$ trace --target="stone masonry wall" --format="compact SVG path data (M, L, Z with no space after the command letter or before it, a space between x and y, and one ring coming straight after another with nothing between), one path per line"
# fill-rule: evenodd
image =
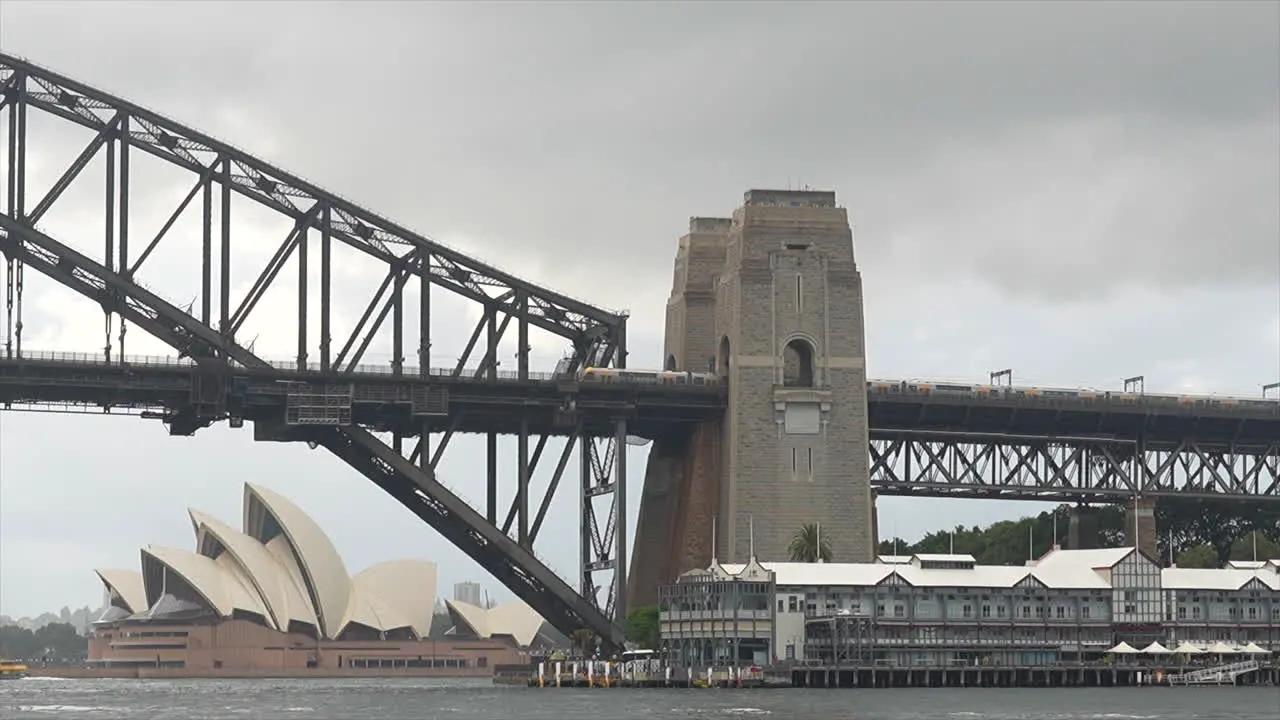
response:
M837 561L871 561L874 538L868 455L865 358L861 284L853 256L851 233L844 209L832 207L745 206L735 213L717 294L717 332L731 346L729 409L727 413L726 474L722 492L722 561L746 561L753 527L756 554L762 560L785 560L791 537L805 523L819 523ZM813 388L783 387L783 351L787 343L798 338L813 349ZM816 433L786 432L787 406L821 406L821 426Z

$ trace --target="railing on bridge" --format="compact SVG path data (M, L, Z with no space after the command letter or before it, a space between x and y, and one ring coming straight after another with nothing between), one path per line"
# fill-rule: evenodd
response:
M99 354L61 351L36 351L24 350L21 357L0 357L0 361L24 360L76 364L154 367L195 367L197 362L189 358L161 355L129 355L108 359ZM422 375L418 366L403 365L399 371L391 364L358 364L348 369L345 365L341 374L376 375L416 377ZM291 372L325 373L320 363L309 362L300 367L295 360L266 360L275 369ZM463 380L472 378L478 372L477 368L454 368L430 367L425 374L430 377L456 377ZM533 381L549 381L565 378L565 374L529 371L525 379ZM498 380L515 381L523 380L518 372L498 370L493 374ZM483 379L488 380L490 371L486 370ZM329 373L339 374L335 369Z
M917 402L1010 405L1029 407L1099 410L1117 407L1157 408L1191 413L1208 408L1223 412L1280 417L1280 398L1248 398L1217 394L1153 394L1066 388L986 386L875 379L867 381L870 402ZM549 382L576 377L567 362L561 360L553 372L529 370L523 378L519 372L494 369L429 367L424 374L418 366L365 363L343 369L344 375L454 378L459 381ZM122 358L107 359L95 353L25 350L20 358L0 358L93 365L115 365L161 367L195 366L196 362L188 358L157 355L127 355ZM309 362L301 365L295 360L267 360L271 367L287 372L327 374L320 363ZM610 384L661 384L660 377L633 377ZM707 392L708 385L676 385L694 392Z

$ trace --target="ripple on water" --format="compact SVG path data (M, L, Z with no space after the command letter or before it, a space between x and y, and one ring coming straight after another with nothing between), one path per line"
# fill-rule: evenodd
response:
M649 720L653 718L744 718L848 720L1132 720L1275 720L1280 717L1280 693L1274 688L1199 688L1192 692L1132 688L1076 690L1066 689L844 690L542 690L496 686L486 682L401 679L321 680L40 680L0 683L0 719L31 720L60 717L109 720L224 720L228 718L334 720L371 717L381 720L491 720L516 716L522 720Z

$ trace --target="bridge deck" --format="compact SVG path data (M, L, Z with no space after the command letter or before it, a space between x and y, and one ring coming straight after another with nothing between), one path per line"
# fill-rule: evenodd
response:
M622 383L584 383L547 373L530 372L523 378L509 371L478 376L475 370L403 368L399 375L391 366L363 365L348 373L324 373L315 365L299 371L294 363L275 363L276 371L238 367L232 375L248 379L246 418L257 408L277 407L289 393L289 382L350 385L361 424L385 427L405 415L394 408L418 398L436 406L435 412L420 413L411 432L419 431L424 418L432 431L517 433L520 423L516 407L526 410L531 433L569 435L575 427L563 412L566 397L571 395L588 432L611 433L608 417L621 412L629 417L632 435L657 438L679 424L717 419L727 400L723 387ZM916 435L967 435L982 443L988 434L1051 438L1142 439L1150 449L1175 446L1192 438L1200 448L1241 449L1264 447L1280 439L1280 400L1049 390L1033 396L1014 388L1008 393L973 392L965 394L921 390L888 392L878 388L899 383L869 382L868 409L875 439L893 439L906 430ZM189 401L194 362L170 357L141 357L111 364L91 355L67 353L27 353L21 358L0 358L0 402L81 404L122 409L171 409Z
M588 433L606 436L613 432L612 416L626 415L631 433L645 438L671 432L673 425L718 419L724 406L723 392L716 388L670 385L579 383L571 378L556 380L549 374L530 373L524 380L509 372L491 378L475 377L474 371L458 373L451 369L431 369L424 377L414 367L397 376L388 368L358 368L355 372L341 374L291 368L282 364L279 369L235 368L231 372L226 391L240 400L238 416L249 419L277 419L292 393L350 393L353 422L375 430L401 430L406 437L420 433L425 423L430 432L444 432L518 434L523 419L531 434L572 435L580 420ZM0 404L66 404L132 410L179 410L190 405L194 384L203 371L193 363L170 358L129 359L125 364L87 361L83 358L49 358L29 355L20 359L0 358Z

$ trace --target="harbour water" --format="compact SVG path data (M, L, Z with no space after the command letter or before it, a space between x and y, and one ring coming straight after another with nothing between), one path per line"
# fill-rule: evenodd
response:
M70 680L31 678L0 683L0 719L23 720L58 718L153 720L224 720L231 717L259 720L423 720L576 719L617 720L756 717L808 720L1274 720L1280 716L1280 687L1027 689L780 690L564 689L554 693L519 687L494 686L487 681L404 679L288 680Z

